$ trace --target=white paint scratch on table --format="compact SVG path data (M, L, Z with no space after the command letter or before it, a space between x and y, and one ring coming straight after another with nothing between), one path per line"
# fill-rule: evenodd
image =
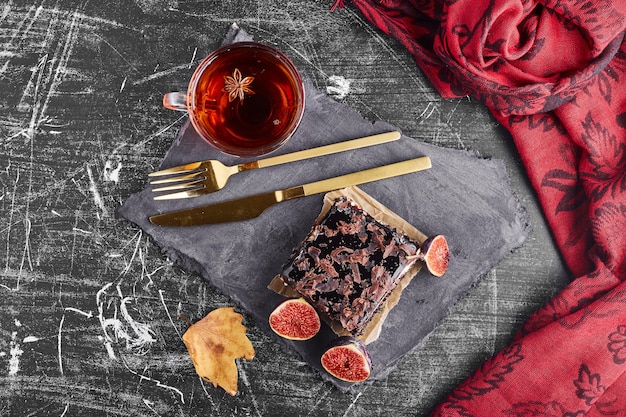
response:
M91 311L86 312L82 310L76 308L70 307L65 307L64 310L76 313L80 315L82 315L88 318L92 318L93 316L93 312Z
M319 404L321 404L327 396L331 393L332 390L333 389L324 383L322 383L317 386L321 389L326 388L322 395L317 396L318 399L314 405L309 411L306 416L307 417L308 417L315 414L313 414L317 409L318 411Z
M362 395L363 394L363 390L356 395L354 399L348 407L345 412L344 411L343 417L347 417L350 410L354 407L356 403Z
M143 400L142 398L143 403L145 404L147 408L151 410L154 414L159 415L156 410L152 407L154 404L155 403L149 400L144 398Z
M93 34L98 38L105 44L111 48L125 63L136 72L138 73L140 72L126 57L109 42L104 38L98 35L99 34Z
M90 183L89 190L91 193L94 204L100 209L100 212L98 218L100 218L100 213L104 217L109 213L104 203L101 195L99 191L97 183L95 180L91 167L87 165L86 170L88 175L89 183Z
M196 47L195 46L192 56L188 65L188 69L191 69L195 63L195 61L197 53L198 48Z
M64 376L64 372L62 356L62 332L63 326L65 319L65 313L66 311L70 312L74 312L79 314L88 318L92 318L93 314L91 311L87 312L71 307L66 307L60 321L58 329L57 338L57 347L58 363L60 374Z
M206 397L210 402L211 406L213 409L216 408L216 404L212 397L212 396L208 391L206 387L206 385L204 381L201 377L198 376L198 381L199 379L202 388L206 396Z
M422 123L431 117L434 112L437 108L437 106L436 102L429 101L427 105L418 116L419 120L420 118L420 123Z
M8 376L15 376L19 372L20 360L21 356L24 352L21 348L19 343L17 340L17 330L11 333L11 337L9 353L10 354ZM14 322L16 328L22 327L20 321L16 319Z
M61 375L64 375L62 356L62 330L63 324L65 320L65 314L63 314L60 321L58 330L57 339L57 346L58 360L59 370Z
M162 303L164 307L165 311L172 326L175 330L180 339L182 340L182 335L174 323L172 317L169 312L168 308L163 295L163 290L159 289L159 295Z
M14 1L10 0L4 7L1 14L0 15L0 23L4 21L9 14L13 2Z
M22 341L23 344L32 343L36 342L40 340L40 338L35 336L26 336Z
M141 147L145 145L150 142L157 137L163 134L175 126L179 124L180 121L187 117L186 112L173 122L156 132L150 135L145 139L132 146L136 149Z
M167 385L156 379L143 375L132 369L131 369L123 359L120 360L124 366L130 373L139 377L141 381L148 381L154 383L158 387L167 389L172 391L176 393L180 398L181 404L185 404L184 394L181 390L173 386Z
M120 172L123 166L121 162L117 160L117 166L113 167L114 162L107 160L104 167L103 174L103 180L110 182L119 183L120 177Z
M351 81L347 79L342 76L335 75L331 75L328 79L330 85L326 89L328 94L334 97L338 100L341 100L347 96L350 92Z
M242 366L240 362L236 361L236 365L238 369L240 377L250 396L252 401L253 406L257 416L262 417L263 415L260 410L257 400L250 383L247 376L244 366Z
M98 310L98 318L100 322L104 336L105 344L112 345L124 340L127 349L131 350L139 354L145 354L149 350L151 345L156 341L154 332L148 324L136 321L129 312L127 305L136 299L132 297L124 296L119 284L116 286L117 294L108 294L107 291L114 283L110 282L102 287L96 294L96 302ZM113 311L113 317L107 317L106 315L112 307ZM109 356L115 352L107 347ZM117 317L119 312L121 315L121 319ZM111 328L113 335L108 332Z
M181 70L185 70L189 69L189 63L184 63L186 64L181 64L174 66L162 71L156 72L145 77L134 81L132 83L133 86L138 86L146 83L160 78L177 72Z
M120 23L114 20L97 17L88 15L81 12L76 11L75 14L81 21L88 22L93 22L93 25L88 25L87 23L83 23L83 26L93 28L93 29L100 28L104 25L105 26L109 26L117 28L121 28L132 31L140 33L141 30ZM47 9L46 12L52 14L64 14L67 12L55 8L53 9Z
M489 349L489 353L493 356L496 352L497 348L496 344L498 339L498 292L497 271L494 269L487 274L486 279L488 287L491 292L490 296L487 300L490 316L493 319L490 321L489 334L489 340L490 344Z
M136 240L135 246L130 260L127 263L125 267L119 275L120 277L128 273L138 252L139 252L139 245L141 240L142 234L142 230L138 230L138 231L128 242L126 246L127 246L134 240Z

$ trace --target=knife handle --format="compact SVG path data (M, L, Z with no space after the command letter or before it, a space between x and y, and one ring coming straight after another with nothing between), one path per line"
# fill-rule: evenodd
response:
M301 189L304 196L327 192L350 186L357 185L407 174L431 168L432 164L429 157L425 156L418 158L412 159L379 167L361 171L332 178L309 183L303 185L295 188ZM286 196L290 196L290 193L286 192ZM292 194L298 194L297 192Z
M360 138L331 144L277 156L262 159L248 165L256 165L256 168L263 168L306 159L347 151L398 140L401 136L400 132L396 131L393 131L384 133Z

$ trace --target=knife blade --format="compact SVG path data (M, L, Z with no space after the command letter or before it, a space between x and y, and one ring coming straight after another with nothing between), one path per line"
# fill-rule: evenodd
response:
M272 205L297 198L331 191L350 186L358 185L411 173L431 168L432 164L430 158L426 156L400 162L309 183L284 189L244 197L194 208L154 215L148 218L151 223L162 226L192 226L240 221L255 218Z

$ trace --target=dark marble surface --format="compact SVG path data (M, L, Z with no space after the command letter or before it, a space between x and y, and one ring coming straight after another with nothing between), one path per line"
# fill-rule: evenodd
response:
M468 99L441 100L400 45L375 29L350 7L330 13L328 2L133 0L52 2L11 0L0 6L0 190L2 269L0 282L0 416L28 415L299 416L425 415L486 358L504 346L522 322L570 279L553 243L508 133L495 123L481 104ZM143 189L147 173L157 168L186 120L160 106L163 92L183 89L197 62L219 44L233 21L254 35L257 40L274 44L289 55L317 90L354 109L370 122L389 123L414 140L504 161L514 193L527 211L533 229L523 246L505 257L453 309L420 348L405 355L393 372L354 393L343 393L300 360L282 350L249 315L244 318L257 353L255 360L238 362L240 392L235 398L198 380L179 335L187 326L177 315L198 318L215 308L233 304L233 300L165 257L147 233L116 215L118 209L131 195Z

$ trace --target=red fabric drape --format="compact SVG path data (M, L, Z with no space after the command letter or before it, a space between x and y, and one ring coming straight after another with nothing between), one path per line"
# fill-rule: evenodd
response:
M415 57L417 64L444 98L471 96L484 102L496 119L510 131L558 246L575 278L563 291L528 319L509 346L488 360L454 391L433 412L433 416L564 416L626 416L626 43L623 36L626 25L626 0L352 0L352 4L373 24L402 43Z

